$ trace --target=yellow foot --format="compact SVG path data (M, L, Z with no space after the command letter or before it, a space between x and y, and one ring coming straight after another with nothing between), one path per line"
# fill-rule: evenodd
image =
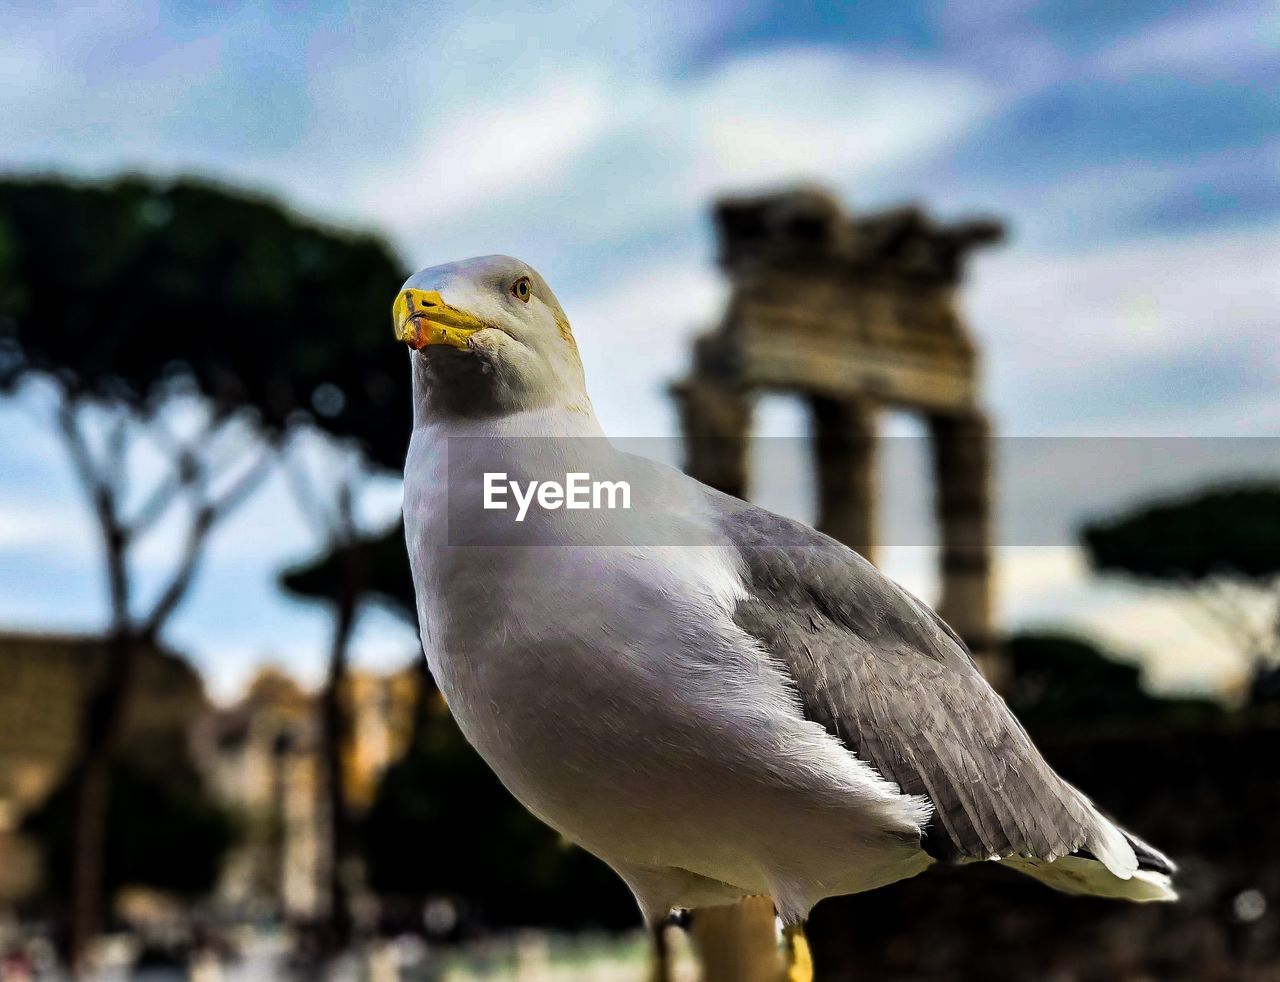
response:
M814 976L813 964L810 949L802 925L784 927L783 936L785 967L784 982L813 982Z

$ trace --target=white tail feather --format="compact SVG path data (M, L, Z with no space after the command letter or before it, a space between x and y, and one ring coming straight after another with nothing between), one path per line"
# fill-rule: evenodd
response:
M1068 893L1128 900L1136 902L1177 901L1177 895L1168 876L1154 871L1134 869L1127 877L1116 876L1109 864L1077 856L1066 856L1051 862L1034 858L1012 857L1002 860L1004 864L1036 879L1055 889Z

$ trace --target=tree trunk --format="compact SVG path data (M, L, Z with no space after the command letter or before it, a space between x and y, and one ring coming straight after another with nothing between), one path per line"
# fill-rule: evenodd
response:
M334 952L343 951L352 939L352 920L346 880L351 848L344 766L344 754L349 739L349 717L345 682L347 675L349 648L358 606L358 593L348 587L337 600L328 676L322 696L322 731L329 840L329 865L324 886L329 906L328 918Z
M74 756L68 772L74 806L69 915L66 933L66 955L73 972L83 975L88 948L102 927L105 896L104 868L111 773L142 648L151 647L192 584L207 536L214 524L238 505L263 477L269 458L265 453L218 498L207 497L208 474L188 446L174 456L175 477L156 486L132 523L124 519L120 502L124 499L127 415L117 415L102 462L96 460L79 415L92 402L81 393L63 389L57 413L58 426L73 465L100 527L111 615L104 669L86 692ZM184 489L192 499L193 517L179 562L148 616L135 620L132 614L127 550L156 518L163 514L175 495Z
M110 790L110 774L127 707L127 700L136 668L141 640L122 628L116 628L108 638L106 664L87 701L81 722L73 781L73 794L76 801L67 949L67 959L74 972L81 975L89 946L102 928L105 897L104 868L106 827Z

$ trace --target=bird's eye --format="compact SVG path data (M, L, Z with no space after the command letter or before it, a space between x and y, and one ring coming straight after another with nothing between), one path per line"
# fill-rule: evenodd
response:
M512 284L510 292L517 298L522 301L527 303L531 295L531 285L528 277L520 277Z

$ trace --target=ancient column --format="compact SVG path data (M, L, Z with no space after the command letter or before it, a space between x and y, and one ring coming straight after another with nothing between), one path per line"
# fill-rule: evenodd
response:
M685 459L684 470L693 477L725 493L745 499L748 491L749 441L751 418L751 404L748 394L741 388L695 378L673 387L679 410L684 437Z
M982 412L977 410L929 416L936 493L935 502L940 531L940 565L943 584L938 612L968 644L983 671L997 687L1003 681L993 623L990 423Z
M877 411L871 400L848 398L838 399L826 396L811 396L810 401L814 426L814 451L818 505L817 529L858 550L868 560L875 562L876 522Z

